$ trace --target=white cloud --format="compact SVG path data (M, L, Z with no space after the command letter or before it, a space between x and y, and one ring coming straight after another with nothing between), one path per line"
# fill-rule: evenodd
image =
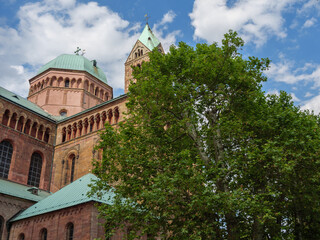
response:
M291 96L293 101L296 102L300 102L301 101L294 93L290 93L290 97Z
M319 114L320 112L320 103L319 105L320 99L320 95L318 95L309 100L305 102L306 103L302 106L301 107L302 110L307 110L307 109L311 111L313 110L315 114Z
M317 18L316 20L313 16L311 19L306 20L304 24L303 23L303 28L308 28L314 25L317 21Z
M277 64L273 63L270 64L270 68L266 73L267 76L275 81L282 82L289 84L294 84L298 82L309 82L313 83L313 87L315 88L320 87L320 64L316 64L306 63L303 67L299 68L296 68L295 63L292 61L286 59L282 56L280 56L280 62L276 63Z
M309 93L311 92L306 92L305 96L303 97L308 98L314 95L315 94Z
M86 50L86 56L89 60L96 59L100 68L106 73L109 85L116 89L123 88L124 82L124 67L123 65L135 42L139 37L142 27L139 23L131 24L105 6L101 6L96 2L89 2L85 4L78 3L74 0L45 0L37 2L29 3L22 6L17 14L19 21L19 25L15 28L7 26L0 27L0 59L1 63L0 68L2 75L0 79L0 85L23 96L26 96L29 88L27 80L32 77L41 66L61 54L66 53L73 54L77 47ZM163 45L173 44L176 40L177 32L168 33L164 35L164 30L168 23L172 22L176 15L170 10L162 19L156 29L160 35L158 39L163 40Z
M171 45L175 44L176 42L176 38L181 35L181 31L180 30L176 30L166 34L165 31L168 29L167 24L173 22L174 19L176 15L172 10L171 10L164 14L164 15L160 22L154 24L152 29L153 33L157 36L161 43L165 51L167 52Z
M270 37L275 36L279 38L283 38L286 37L286 30L284 26L284 18L282 17L282 13L298 0L250 0L236 1L232 6L228 6L227 0L195 0L192 13L189 15L192 21L192 24L195 29L194 34L194 38L202 38L209 42L220 42L226 32L230 29L237 30L246 42L250 41L254 42L257 46L263 45Z

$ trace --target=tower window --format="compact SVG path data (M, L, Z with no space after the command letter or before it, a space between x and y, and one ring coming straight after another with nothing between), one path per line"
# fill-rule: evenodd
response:
M40 154L38 153L33 153L32 157L31 158L30 168L29 169L28 182L27 184L32 186L39 187L40 179L41 175L42 163L42 158Z
M60 116L64 116L62 117L67 116L67 111L65 110L61 110L60 112Z
M10 169L11 160L13 149L12 145L7 141L2 141L0 144L0 177L8 179L9 168Z
M70 83L71 82L67 79L66 81L65 79L65 87L69 87Z
M74 238L74 227L73 223L68 223L66 229L67 227L66 231L67 229L66 234L66 240L73 240Z
M47 240L47 229L45 228L43 228L40 233L40 239L43 240Z

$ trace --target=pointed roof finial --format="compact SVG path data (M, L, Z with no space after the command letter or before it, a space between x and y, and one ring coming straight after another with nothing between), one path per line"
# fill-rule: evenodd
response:
M149 17L148 14L144 14L146 15L144 16L146 20L146 24L148 24Z

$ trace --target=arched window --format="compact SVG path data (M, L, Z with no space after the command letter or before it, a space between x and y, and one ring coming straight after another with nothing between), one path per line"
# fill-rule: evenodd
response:
M22 233L20 233L18 239L19 240L25 240L25 235Z
M70 83L70 82L69 79L65 80L65 87L69 87Z
M18 131L22 132L23 128L24 118L22 115L19 119L18 123L17 128Z
M59 114L61 115L59 116L67 116L67 110L63 109L62 109Z
M31 121L29 118L26 122L24 129L24 133L26 134L29 134L30 130Z
M2 239L2 234L4 227L5 222L3 217L1 215L0 217L0 240Z
M28 182L27 184L32 186L39 187L40 179L41 175L42 163L42 158L40 154L38 153L33 153L32 157L31 158L30 168L29 169Z
M48 229L44 228L40 231L40 240L47 240L47 230Z
M65 126L62 130L62 142L65 142L66 140L66 130Z
M75 164L75 155L72 155L70 159L71 159L71 165L70 178L70 182L71 184L74 180L74 176Z
M3 125L7 126L10 116L10 111L8 110L7 109L3 115L2 122Z
M113 116L112 110L109 110L108 113L108 120L109 124L112 124L112 120Z
M74 227L73 223L68 223L66 227L66 240L73 240L74 238Z
M91 117L89 124L89 131L92 132L93 131L94 121L94 117Z
M8 174L9 172L13 148L10 142L6 141L2 141L0 144L0 177L3 178L8 178Z
M9 125L11 126L8 126L14 129L15 129L15 127L17 120L17 114L15 113L13 113L11 117L10 124Z
M115 123L118 123L119 118L120 114L119 115L119 110L120 109L116 108L115 107L114 114Z
M34 122L34 123L31 129L31 134L29 134L33 137L36 137L37 129L37 124L38 126L37 122Z
M45 132L43 142L44 140L47 144L49 141L50 133L50 129L48 128L47 127Z

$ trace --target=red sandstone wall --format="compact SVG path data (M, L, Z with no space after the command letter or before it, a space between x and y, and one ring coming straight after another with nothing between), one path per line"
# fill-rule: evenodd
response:
M6 224L8 220L21 210L25 209L34 204L34 202L21 199L1 194L0 195L0 214L4 219L4 225L2 234L2 236L0 232L0 239L2 239L6 240L7 238L7 231Z
M15 182L26 185L28 180L28 176L31 157L34 152L38 152L42 157L42 168L39 189L49 190L51 165L53 156L53 146L49 144L40 141L36 139L25 134L7 127L0 124L0 142L4 140L8 140L12 144L13 148L13 153L9 173L8 179Z
M99 133L103 130L102 117L102 113L117 108L119 109L120 114L118 122L123 121L124 117L124 112L126 112L126 98L123 98L89 112L80 115L59 124L57 128L57 135L54 159L53 166L51 186L50 190L54 193L70 182L70 164L66 165L70 156L74 154L76 156L74 172L74 180L75 180L90 172L92 168L92 159L98 157L98 152L93 150L99 139ZM79 123L84 124L86 120L89 121L92 119L97 120L97 115L100 115L100 121L98 129L96 121L91 133L88 126L88 131L85 135L84 128L80 137L79 129L76 130L76 136L74 136L74 127L79 128ZM64 131L71 131L71 135L70 139L67 137L65 142L61 141L64 140L62 136ZM116 127L115 119L114 116L111 123Z

